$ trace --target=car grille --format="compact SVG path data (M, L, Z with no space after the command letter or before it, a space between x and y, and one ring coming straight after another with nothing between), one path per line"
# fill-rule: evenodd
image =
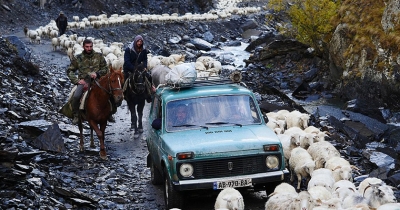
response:
M213 160L193 162L192 163L194 167L194 172L193 176L195 179L214 178L242 175L252 174L265 172L273 170L266 168L265 160L266 156L253 156L249 157L245 157L225 159Z

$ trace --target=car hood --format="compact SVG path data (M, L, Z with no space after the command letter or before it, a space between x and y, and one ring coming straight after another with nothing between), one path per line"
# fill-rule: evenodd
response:
M221 154L228 153L231 155L241 155L252 154L260 152L263 152L263 145L270 144L281 144L275 133L265 125L252 125L250 126L242 126L222 127L206 129L181 131L182 132L167 133L163 135L164 142L163 147L167 151L174 157L176 153L183 152L194 152L196 158L215 156Z

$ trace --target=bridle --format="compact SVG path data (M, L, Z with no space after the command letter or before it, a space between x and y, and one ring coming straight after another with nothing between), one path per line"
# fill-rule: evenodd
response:
M118 76L119 84L119 88L111 88L110 75L112 74L108 74L107 76L108 82L108 89L110 90L106 90L103 86L101 86L97 79L95 81L96 85L101 89L111 96L112 96L112 92L118 90L122 90L121 82L119 77Z
M143 78L143 81L141 82L136 82L135 79L135 75L137 75L141 77L145 77L144 74L143 76L144 71L141 72L137 70L136 69L132 75L132 79L131 77L133 83L134 89L135 89L134 91L131 87L131 91L135 94L140 94L144 93L145 89L145 78ZM142 87L144 87L142 92L140 93L136 93L135 90L138 92L139 88L138 89L139 84ZM131 85L130 83L129 85Z

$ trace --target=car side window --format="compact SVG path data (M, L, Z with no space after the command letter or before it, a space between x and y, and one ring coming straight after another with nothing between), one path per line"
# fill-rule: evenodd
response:
M162 125L162 115L161 100L160 102L159 98L155 97L153 103L153 105L150 116L153 121L152 123L152 127L157 130L161 129Z

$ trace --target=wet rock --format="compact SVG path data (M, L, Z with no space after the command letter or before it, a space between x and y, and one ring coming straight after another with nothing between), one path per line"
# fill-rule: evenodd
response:
M375 119L379 121L379 122L386 123L386 121L382 115L382 112L379 105L378 104L374 104L374 102L370 100L368 101L366 101L362 99L352 99L354 100L347 101L346 104L345 110L349 110L355 112L360 113L364 115L368 116Z
M18 37L14 36L6 36L5 39L9 41L12 45L14 45L18 53L18 56L22 58L27 61L30 59L31 55L31 51Z
M247 39L249 39L253 37L256 38L252 41L256 41L262 33L262 31L254 29L247 29L249 30L245 30L242 34L242 38Z
M214 40L214 35L209 31L205 32L203 35L203 39L208 42L212 43Z
M66 147L65 149L64 143L58 124L54 123L51 127L50 125L47 130L42 134L31 142L32 145L42 150L58 152L65 153L66 151Z
M249 29L254 29L258 27L258 23L253 19L249 19L251 20L248 20L241 25L240 28L244 31L248 30Z
M211 48L215 47L216 46L202 39L198 38L195 38L191 40L191 42L197 49L202 50L208 51L212 49Z
M387 179L393 184L393 186L399 187L400 183L400 171L397 171L392 175Z

